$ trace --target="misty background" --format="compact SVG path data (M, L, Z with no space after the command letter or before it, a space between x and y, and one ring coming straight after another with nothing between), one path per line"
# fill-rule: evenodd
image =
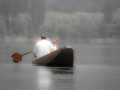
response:
M120 1L118 0L67 0L0 0L0 37L2 40L7 38L8 39L13 38L11 39L15 39L19 37L31 39L43 33L47 34L48 36L52 37L56 36L64 39L68 39L74 42L77 40L77 42L81 39L87 40L94 39L105 39L107 38L117 40L120 38Z
M120 0L0 0L0 90L120 90L120 29ZM38 66L34 66L32 63L35 59L33 52L22 57L22 62L15 64L12 59L11 55L16 52L23 54L29 51L33 50L35 44L41 34L46 34L51 39L58 37L61 39L58 45L58 48L65 46L68 47L72 47L74 51L74 67L71 68Z

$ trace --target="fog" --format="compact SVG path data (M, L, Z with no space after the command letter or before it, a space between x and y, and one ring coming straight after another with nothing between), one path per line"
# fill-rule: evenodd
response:
M120 15L119 17L120 11L120 1L118 0L68 0L19 0L0 0L0 38L13 37L19 37L32 38L36 37L42 33L46 33L50 38L54 35L60 37L76 40L77 39L84 39L103 38L101 39L109 38L116 39L120 38L120 34L119 30L120 26Z
M0 90L120 90L120 30L120 0L0 0L0 82ZM27 52L33 50L34 46L36 42L39 38L41 34L46 34L50 39L57 38L61 38L58 44L58 48L65 47L69 47L73 48L74 54L74 67L53 67L39 66L35 66L31 63L36 59L33 53L31 53L24 55ZM14 63L12 57L10 56L17 52L23 55L21 63Z
M109 58L112 57L111 62L112 63L116 55L117 55L116 62L115 64L120 61L117 59L119 58L118 51L116 51L116 47L119 50L120 34L120 1L118 0L0 0L0 42L6 42L1 44L1 48L4 49L4 50L0 52L3 60L4 59L6 58L6 53L10 55L16 51L20 51L24 53L26 51L22 50L22 48L26 48L26 50L30 49L30 51L33 47L34 43L38 38L41 34L45 34L50 38L55 38L59 36L60 40L59 47L66 46L75 48L77 54L75 54L78 61L81 56L82 58L81 63L85 64L86 63L90 60L89 62L94 63L94 62L99 64L108 63ZM101 47L101 43L104 44L114 44L113 46L109 47L109 45L107 47L103 45ZM28 47L27 41L32 41L32 42ZM6 43L8 43L9 41L11 46L7 46ZM9 49L9 53L8 53L5 48L7 47ZM94 45L95 43L100 44L95 46ZM85 47L81 46L86 43ZM20 47L21 46L21 42L23 43L22 47ZM20 44L19 47L15 46ZM89 58L85 57L87 56L91 58ZM7 57L6 61L9 58ZM101 58L102 56L102 60L100 60ZM82 52L80 51L83 50ZM111 53L108 52L110 51ZM113 53L111 52L114 51Z
M120 90L120 30L120 0L0 0L0 82L0 90ZM64 47L68 47L73 48L74 57L73 61L74 67L58 67L36 66L31 63L36 60L33 53L25 54L27 52L31 51L34 47L41 34L46 34L50 39L61 38L58 44L58 48ZM10 56L17 52L20 53L22 57L22 61L19 63L14 63L12 57Z

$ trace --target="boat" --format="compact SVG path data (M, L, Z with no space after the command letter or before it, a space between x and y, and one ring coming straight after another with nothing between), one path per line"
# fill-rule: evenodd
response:
M61 48L59 49L54 51L48 54L37 59L32 62L32 64L39 66L44 66L59 67L73 67L74 59L74 52L72 48Z

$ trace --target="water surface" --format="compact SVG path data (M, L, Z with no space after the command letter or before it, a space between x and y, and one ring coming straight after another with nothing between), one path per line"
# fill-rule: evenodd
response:
M20 63L16 64L12 62L11 57L10 57L12 53L17 52L23 53L32 49L33 47L33 43L28 44L22 43L14 43L16 44L10 43L1 43L0 46L1 51L0 52L0 90L120 90L120 59L119 61L120 55L120 49L119 44L81 44L78 46L73 46L75 53L74 67L70 68L56 67L36 66L32 65L31 63L34 59L33 55L32 53L27 55L23 57L23 61Z

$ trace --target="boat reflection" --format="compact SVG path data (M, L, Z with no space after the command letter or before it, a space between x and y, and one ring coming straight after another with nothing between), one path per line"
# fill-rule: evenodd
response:
M37 84L38 90L51 90L52 86L52 72L48 69L50 68L44 67L40 67L37 72L37 75L38 79Z
M58 82L60 81L64 83L66 82L71 84L71 78L69 81L69 75L67 74L73 75L73 68L72 67L66 68L68 67L63 68L65 67L54 67L40 66L42 67L38 67L37 72L37 86L38 90L56 90L56 85L60 85L62 84Z
M74 72L73 73L74 69L73 67L54 67L56 68L52 67L51 70L53 74L73 74Z

